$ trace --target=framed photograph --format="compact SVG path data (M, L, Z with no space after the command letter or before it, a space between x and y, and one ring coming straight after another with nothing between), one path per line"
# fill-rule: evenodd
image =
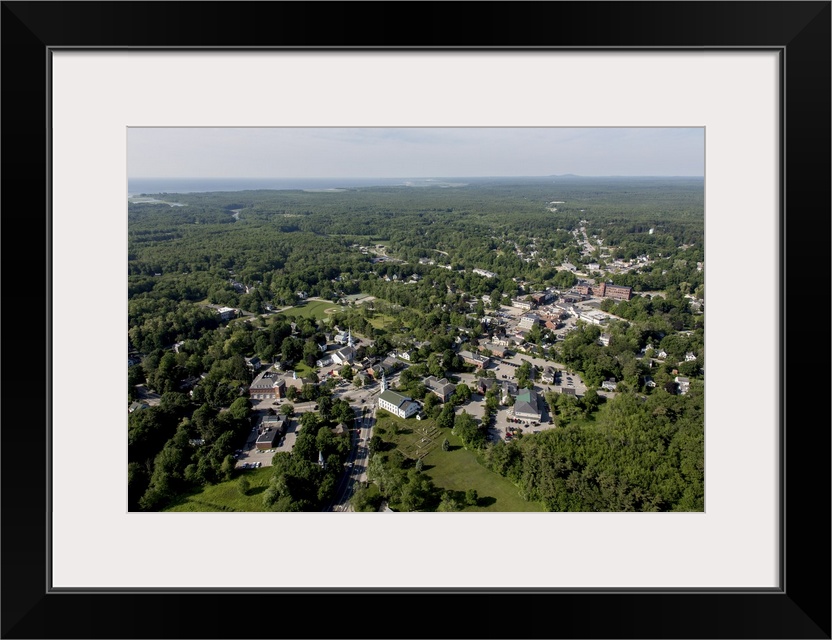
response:
M189 637L385 637L830 638L828 402L816 398L818 367L803 355L829 353L828 300L816 314L818 270L827 273L830 243L830 2L687 3L683 2L401 4L406 21L378 3L150 3L2 2L5 286L7 305L4 359L2 634L6 638ZM703 138L708 373L705 379L705 508L661 513L580 512L355 514L130 510L127 476L125 349L129 171L132 132L210 129L223 130L559 130L619 129L700 131ZM170 137L163 155L147 156L145 174L186 154ZM231 163L245 165L247 151L228 146ZM470 614L442 622L461 603L474 607ZM9 320L19 316L28 320L22 332ZM633 166L641 150L631 141Z

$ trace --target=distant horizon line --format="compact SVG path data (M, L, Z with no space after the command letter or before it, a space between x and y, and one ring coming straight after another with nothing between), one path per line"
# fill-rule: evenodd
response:
M704 178L704 175L686 174L661 175L657 174L573 174L562 174L532 175L531 174L517 175L454 175L440 176L436 175L422 176L405 175L401 176L316 176L312 175L302 176L200 176L196 175L188 176L128 176L128 179L143 180L249 180L302 180L306 179L349 180L358 179L362 180L377 179L391 180L400 179L413 179L430 180L458 178L563 178L567 177L584 178Z

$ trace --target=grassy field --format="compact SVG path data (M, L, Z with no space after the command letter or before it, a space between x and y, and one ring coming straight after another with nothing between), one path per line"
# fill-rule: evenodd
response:
M272 467L263 467L255 470L245 470L238 472L232 480L218 484L204 487L190 494L181 497L163 511L174 512L260 512L264 511L262 504L262 494L268 485L272 472ZM246 495L241 494L238 487L238 480L242 475L250 481L250 487Z
M422 457L425 472L439 488L463 492L469 489L476 489L480 500L478 506L466 506L464 511L515 512L541 512L546 510L540 504L526 501L521 498L516 487L508 480L488 470L479 463L475 453L464 449L459 439L446 430L436 427L433 420L418 421L412 418L406 420L387 415L379 423L385 431L383 439L396 445L403 454L414 459ZM442 450L441 443L447 437L451 448L447 452ZM396 423L398 433L394 435L389 428L390 423Z
M373 317L369 319L369 323L376 329L384 329L393 322L393 316L386 314L380 313L376 313Z
M301 318L311 317L317 319L323 319L327 317L326 309L333 309L342 310L345 308L340 305L335 304L331 302L321 300L307 301L302 305L293 307L281 312L287 315L295 316Z
M294 370L299 378L308 377L311 373L316 372L316 369L307 365L304 361L299 361L294 365Z
M413 418L405 420L387 415L378 422L385 432L381 437L388 442L394 443L404 455L413 459L422 458L425 472L439 488L463 492L472 488L477 490L479 501L478 506L466 506L463 511L504 512L544 512L541 504L524 501L512 483L480 465L474 453L463 448L460 441L447 430L437 428L432 420L417 421ZM162 511L173 512L263 512L262 497L272 473L271 466L253 470L237 471L233 480L204 487L181 497ZM245 496L239 492L238 482L240 477L247 477L251 486ZM441 444L446 437L449 441L450 451L442 451ZM390 423L397 424L397 434L391 434Z

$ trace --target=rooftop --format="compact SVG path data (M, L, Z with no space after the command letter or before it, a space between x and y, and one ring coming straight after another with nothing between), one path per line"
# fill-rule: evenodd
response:
M402 405L405 402L411 401L411 398L398 393L389 389L384 391L379 395L379 399L390 403L398 407Z

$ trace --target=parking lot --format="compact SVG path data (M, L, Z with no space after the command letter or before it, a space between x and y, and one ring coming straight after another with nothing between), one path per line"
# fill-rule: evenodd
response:
M488 430L488 441L505 440L506 434L514 430L520 433L528 434L554 428L554 424L549 424L550 416L549 410L543 397L543 392L536 389L540 398L541 419L535 425L533 420L515 418L512 407L500 405ZM475 392L469 402L456 408L456 414L466 412L478 421L483 419L485 404L485 397Z
M568 369L565 365L522 354L515 354L503 359L495 357L487 368L488 371L493 371L498 382L505 380L516 382L516 370L525 361L531 362L537 369L534 380L534 390L538 394L541 419L537 421L515 418L512 407L500 406L489 429L489 440L494 441L501 439L505 440L506 434L512 432L528 434L555 428L555 424L550 424L551 416L543 395L549 391L561 392L565 389L572 389L577 397L582 397L586 392L586 386L579 376ZM484 397L476 392L468 403L457 409L457 414L464 410L478 420L482 418L484 410ZM476 388L479 378L473 374L463 373L455 376L460 382ZM542 370L550 366L558 372L553 383L545 383L541 381Z

